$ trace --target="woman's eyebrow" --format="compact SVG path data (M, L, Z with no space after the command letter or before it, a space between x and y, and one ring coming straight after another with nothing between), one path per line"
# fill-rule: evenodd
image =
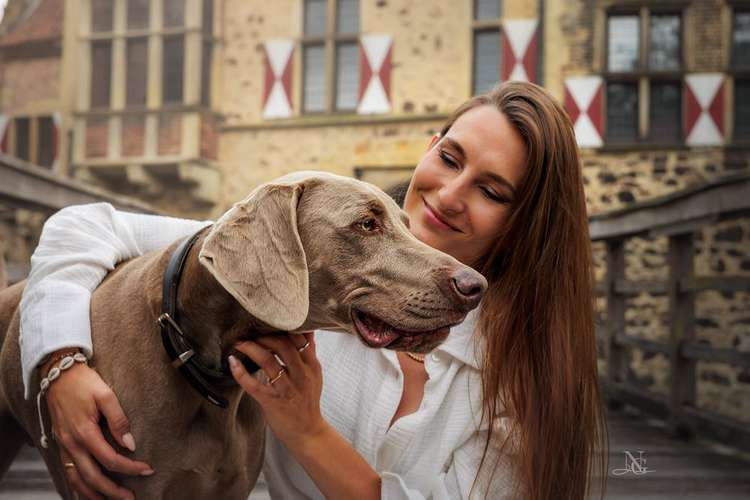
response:
M496 182L508 188L511 192L511 193L515 195L515 188L507 179L500 175L492 172L485 172L483 175Z
M515 194L515 188L511 182L501 175L492 172L486 171L482 175L499 184L509 189L514 196ZM442 139L446 143L456 150L464 159L467 159L467 156L462 146L455 140L447 136Z
M457 141L449 137L444 137L443 141L455 149L456 149L459 154L460 154L465 160L467 156L464 149L463 148Z

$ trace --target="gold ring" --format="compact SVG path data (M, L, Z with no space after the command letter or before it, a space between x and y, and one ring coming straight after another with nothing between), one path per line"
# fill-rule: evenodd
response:
M301 353L309 347L310 343L308 340L305 344L297 349L299 353Z
M278 373L274 378L269 381L269 384L273 385L285 372L286 374L286 369L283 367L281 367Z
M76 465L72 462L66 462L63 464L65 468L70 468L75 469L76 467Z

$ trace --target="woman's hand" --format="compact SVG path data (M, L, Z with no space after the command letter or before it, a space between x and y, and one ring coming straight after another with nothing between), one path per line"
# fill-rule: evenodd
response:
M61 463L72 463L75 467L65 467L67 478L72 488L84 498L98 499L103 497L134 498L133 492L117 485L102 473L99 463L110 471L133 475L150 475L154 472L148 464L130 459L117 453L105 439L99 426L100 416L104 416L112 436L122 447L135 451L135 442L129 431L128 421L112 389L104 382L96 371L86 365L76 363L49 386L46 397L54 436L59 446Z
M267 336L239 343L235 346L237 350L245 354L262 368L271 383L264 384L247 372L242 364L232 356L229 357L230 366L234 377L244 390L260 404L267 423L276 436L292 450L326 430L327 426L320 413L320 400L322 388L322 372L316 353L313 332L301 334ZM284 363L285 367L281 366L276 356Z
M320 400L322 389L322 372L317 356L312 332L303 335L296 334L263 337L252 341L243 342L234 346L258 364L269 378L269 384L264 384L248 373L236 359L230 356L229 360L234 378L260 405L267 423L275 435L287 448L307 472L325 497L333 499L344 498L381 499L381 481L378 474L337 431L323 420L320 410ZM286 365L283 372L276 355Z

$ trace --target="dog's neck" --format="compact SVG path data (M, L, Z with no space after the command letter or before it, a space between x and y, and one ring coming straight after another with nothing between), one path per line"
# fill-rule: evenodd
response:
M272 332L268 326L262 323L247 312L216 280L199 262L198 255L207 233L206 229L190 249L180 281L177 300L178 321L192 344L200 361L207 366L216 369L221 366L221 362L231 351L233 344L240 340L254 337L260 333Z

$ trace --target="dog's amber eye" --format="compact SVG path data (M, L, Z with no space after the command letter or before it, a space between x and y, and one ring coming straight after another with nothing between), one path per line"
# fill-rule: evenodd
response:
M378 224L375 218L367 218L359 222L359 227L363 230L368 232L372 232L378 230Z

